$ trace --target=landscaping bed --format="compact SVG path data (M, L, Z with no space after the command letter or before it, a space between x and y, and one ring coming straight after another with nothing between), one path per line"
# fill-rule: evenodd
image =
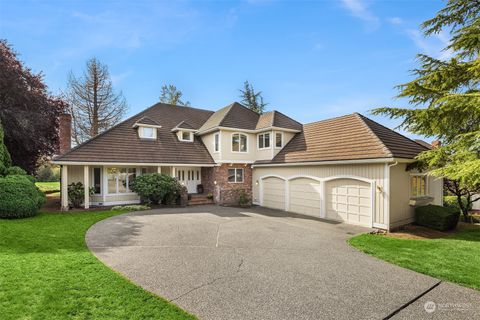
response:
M0 307L3 319L63 319L67 318L84 319L194 319L194 317L186 313L174 305L140 288L102 264L87 248L85 242L85 233L90 226L99 221L127 211L90 211L73 213L41 213L35 217L18 220L0 220Z

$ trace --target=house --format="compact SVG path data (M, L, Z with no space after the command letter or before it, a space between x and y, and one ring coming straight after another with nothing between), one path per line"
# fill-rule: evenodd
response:
M94 196L86 195L85 207L137 203L140 197L129 189L129 184L136 176L147 173L158 172L176 177L192 194L197 192L197 185L202 184L205 194L212 193L217 204L233 204L237 202L240 190L244 190L254 204L326 219L384 229L388 229L412 222L414 206L430 203L442 204L442 180L417 172L407 170L407 164L414 162L415 155L429 148L356 113L304 125L277 111L272 111L259 115L238 103L234 103L215 112L201 109L168 105L159 103L149 108L55 158L54 163L61 165L62 189L61 204L64 209L68 209L67 184L81 182L94 188ZM65 133L70 131L68 121L60 127Z

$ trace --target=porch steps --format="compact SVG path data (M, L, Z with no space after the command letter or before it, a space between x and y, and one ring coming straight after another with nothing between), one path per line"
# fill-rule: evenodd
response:
M188 201L188 205L190 206L195 205L203 205L214 204L213 199L209 199L208 200L207 195L199 194L193 194L195 195L191 195L191 199Z

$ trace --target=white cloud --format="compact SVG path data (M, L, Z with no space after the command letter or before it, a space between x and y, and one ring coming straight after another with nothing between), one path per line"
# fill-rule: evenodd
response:
M400 25L404 23L403 19L399 17L392 17L387 19L388 22L394 25Z
M419 30L413 29L406 30L407 34L410 38L415 44L423 53L438 59L444 60L448 60L453 56L453 52L450 50L444 50L449 44L449 36L444 32L440 32L439 34L435 34L427 38Z
M374 14L369 10L368 6L365 1L361 0L341 0L343 7L349 11L351 15L360 19L367 23L369 28L378 28L380 24L380 19Z

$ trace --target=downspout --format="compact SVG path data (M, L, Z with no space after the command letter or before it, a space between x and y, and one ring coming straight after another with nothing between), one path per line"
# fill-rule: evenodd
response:
M385 177L386 181L384 194L388 195L387 196L384 200L385 204L384 208L386 221L387 230L390 230L390 196L391 198L390 189L390 183L391 185L390 176L391 168L397 165L398 165L398 161L393 162L395 163L390 164L386 164L386 168Z

